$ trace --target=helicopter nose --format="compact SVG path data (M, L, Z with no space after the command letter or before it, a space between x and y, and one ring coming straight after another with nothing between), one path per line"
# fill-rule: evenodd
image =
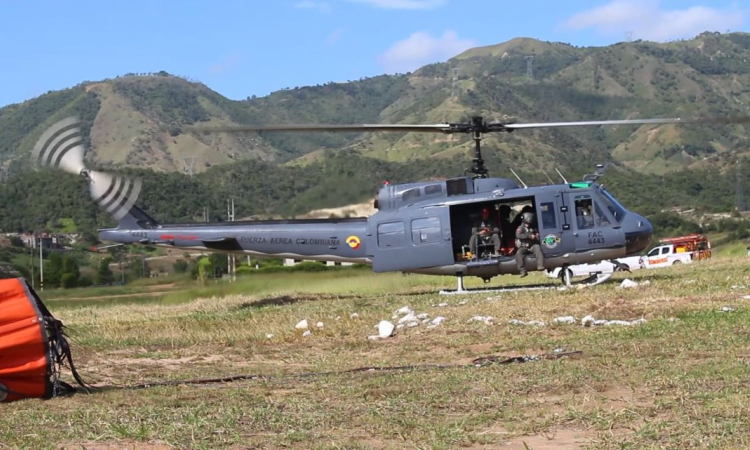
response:
M625 232L626 244L626 251L627 255L637 254L645 249L650 245L652 238L653 228L650 222L642 216L632 213L626 216L623 228Z

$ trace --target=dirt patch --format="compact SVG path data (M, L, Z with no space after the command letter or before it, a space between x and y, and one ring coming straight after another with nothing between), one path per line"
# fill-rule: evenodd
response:
M128 441L108 442L78 443L64 444L57 448L61 450L171 450L175 448L167 444L151 443L145 443Z
M551 431L534 435L523 436L510 440L507 444L502 446L503 449L514 450L526 450L530 449L537 450L568 450L581 449L591 444L596 437L596 432L576 430L561 429L551 430Z

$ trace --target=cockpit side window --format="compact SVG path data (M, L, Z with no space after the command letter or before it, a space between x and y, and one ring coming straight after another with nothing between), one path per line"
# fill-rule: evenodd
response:
M656 256L658 255L660 250L659 248L656 248L652 250L646 255L650 257Z
M620 205L606 190L602 189L601 188L600 193L602 194L600 198L604 203L611 214L618 223L621 222L626 213L625 208Z

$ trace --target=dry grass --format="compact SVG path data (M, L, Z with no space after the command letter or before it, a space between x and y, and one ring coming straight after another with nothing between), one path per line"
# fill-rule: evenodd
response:
M584 290L519 292L448 297L434 294L440 284L452 286L452 279L361 272L342 276L311 274L265 275L253 281L253 295L234 295L173 303L162 302L74 307L50 305L56 315L69 325L76 357L86 377L100 385L115 386L151 381L259 373L273 378L223 384L170 386L139 390L112 388L94 394L3 405L0 417L0 448L447 448L745 448L750 446L749 400L750 310L742 296L750 294L748 260L718 260L679 268L635 272L630 278L651 283L634 289L618 289L619 280ZM299 379L301 373L404 364L464 364L479 356L547 352L560 347L584 351L580 358L502 366L393 373L343 374ZM403 306L447 319L440 327L404 329L388 341L368 342L375 324ZM560 315L587 316L610 319L646 318L649 322L636 327L583 328L579 325L516 326L506 323L511 318L549 321ZM293 326L303 318L326 325L305 338ZM493 315L496 325L466 322L474 315ZM737 308L731 313L716 312L725 306ZM539 276L530 283L548 281Z

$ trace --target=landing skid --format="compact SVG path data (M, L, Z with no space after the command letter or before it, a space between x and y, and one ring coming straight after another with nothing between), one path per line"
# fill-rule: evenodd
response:
M566 288L570 288L580 286L594 286L602 283L610 279L613 273L598 273L592 274L587 278L583 280L575 282L574 283L571 279L570 273L567 269L563 271L562 281Z
M491 293L514 292L523 291L546 290L563 289L576 287L580 286L584 287L589 286L594 286L603 283L611 278L612 273L601 274L603 273L594 274L583 280L576 282L571 281L568 270L566 270L562 280L565 287L559 288L555 286L547 284L542 284L519 286L513 286L493 288L477 288L469 289L465 288L462 275L457 277L457 290L443 290L439 291L439 295L466 295Z

